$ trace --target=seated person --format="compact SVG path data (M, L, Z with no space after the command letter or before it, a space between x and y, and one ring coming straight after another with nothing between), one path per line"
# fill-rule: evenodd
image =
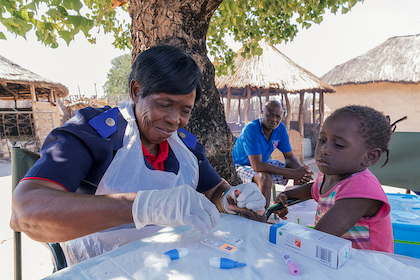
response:
M193 108L201 93L201 74L198 66L191 56L172 46L155 46L141 53L134 62L129 79L130 101L120 103L119 108L83 108L61 127L52 131L43 144L40 158L16 187L12 200L11 229L23 232L38 242L61 242L69 265L101 254L138 239L152 235L164 226L190 225L203 235L219 223L220 212L238 213L256 220L265 221L264 213L258 216L255 212L264 210L265 200L255 183L232 187L217 174L206 157L204 146L197 142L195 136L182 129L187 125ZM93 187L96 191L95 195L87 194L86 190ZM231 195L237 190L239 195Z
M293 179L299 183L305 183L311 180L313 173L308 166L303 166L293 153L286 128L282 121L284 113L281 104L277 101L271 100L266 103L261 113L261 118L251 122L244 127L235 143L233 151L233 159L237 173L244 183L255 182L263 194L266 199L266 209L269 205L271 197L271 188L273 183L278 184L286 185L289 179ZM271 155L276 148L283 153L286 162L284 163L274 159L270 159Z
M329 233L352 241L353 248L388 252L393 253L394 249L393 234L390 213L391 208L386 195L380 183L368 168L376 163L384 152L389 155L388 146L395 123L390 124L389 119L379 112L370 107L360 106L347 106L337 110L326 119L321 129L315 151L315 160L320 171L314 183L310 183L282 192L276 197L275 201L287 206L287 199L295 198L306 199L312 198L318 202L315 219L315 229ZM275 212L283 217L287 210Z

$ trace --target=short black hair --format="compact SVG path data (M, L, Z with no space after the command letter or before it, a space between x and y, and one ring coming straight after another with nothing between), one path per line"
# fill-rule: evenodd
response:
M386 152L387 158L383 166L388 162L389 156L389 150L388 145L391 139L392 134L395 130L397 123L407 118L407 117L402 118L398 120L391 124L389 116L386 116L382 113L370 107L366 106L354 105L343 107L336 110L330 115L332 116L342 114L347 114L352 115L360 121L360 132L361 136L365 139L365 144L369 147L380 148L382 152Z
M167 45L159 45L152 47L138 55L132 66L132 70L129 77L129 84L133 79L138 82L141 88L141 97L143 98L153 93L157 93L161 92L176 95L183 95L191 93L196 88L196 95L195 102L198 101L201 95L201 72L199 67L193 58L178 47Z

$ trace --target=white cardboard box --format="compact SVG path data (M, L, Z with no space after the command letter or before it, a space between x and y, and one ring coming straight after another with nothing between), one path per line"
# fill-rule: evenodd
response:
M352 245L351 241L329 234L288 221L284 220L276 224L275 224L270 227L269 241L279 245L317 261L321 263L336 269L340 267L350 258Z

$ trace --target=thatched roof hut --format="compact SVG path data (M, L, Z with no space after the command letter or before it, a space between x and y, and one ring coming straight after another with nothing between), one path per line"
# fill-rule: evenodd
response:
M238 52L234 62L235 72L233 75L216 77L216 87L220 89L221 94L225 94L230 87L232 95L246 97L246 86L250 87L252 96L258 95L258 88L268 89L272 95L277 95L280 93L293 93L334 92L334 88L294 62L273 46L261 40L260 45L262 52L261 56L256 55L249 58L244 58L241 54L244 50L242 47Z
M398 124L397 131L420 132L420 113L418 109L418 105L420 101L420 34L414 35L392 37L381 44L363 54L335 67L322 77L323 80L335 86L336 90L336 94L326 96L325 101L329 108L333 111L344 106L355 104L372 107L382 112L390 117L392 121L396 120L404 116L409 118L405 121Z
M11 138L18 139L29 138L37 141L38 148L41 146L47 134L53 129L61 125L60 119L63 113L58 105L58 99L68 95L68 90L65 86L42 77L24 68L1 56L0 57L0 100L1 104L0 113L0 126L1 138ZM8 100L14 102L14 105L9 104ZM23 103L17 101L28 101Z
M378 82L403 83L411 83L418 84L420 81L420 34L415 35L392 37L383 43L363 54L335 67L321 78L333 86L339 86L353 84L362 84Z
M242 47L238 52L234 61L235 73L227 76L216 77L215 82L222 96L227 98L227 117L229 114L231 98L247 98L248 100L246 113L249 108L249 101L251 97L256 96L260 97L260 106L262 106L261 101L261 95L266 96L266 99L273 95L281 95L285 98L287 112L291 109L287 94L300 94L301 103L299 115L299 129L302 136L303 134L303 127L302 106L305 93L320 94L319 106L320 122L323 121L324 104L323 103L323 93L328 92L332 93L336 90L333 87L295 63L272 45L262 40L259 44L262 49L262 54L253 56L250 58L244 58L241 54L244 50ZM290 114L288 114L285 121L287 128L290 129ZM245 113L245 123L249 122Z
M51 93L55 94L57 98L68 96L68 90L65 86L42 77L16 64L0 55L0 100L23 100L25 99L32 100L31 86L34 86L34 94L36 95L36 99L43 98L48 99Z

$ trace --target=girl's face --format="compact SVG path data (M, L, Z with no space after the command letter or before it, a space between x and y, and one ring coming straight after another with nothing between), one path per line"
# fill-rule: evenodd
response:
M133 100L135 104L135 114L142 142L146 149L150 150L155 146L171 136L178 129L187 125L194 105L196 93L195 88L191 93L184 95L174 95L163 93L154 93L149 95L144 98L138 97L137 100Z
M354 173L362 171L366 169L366 162L369 148L365 144L365 140L360 134L360 122L353 116L346 114L339 114L327 118L319 135L315 151L315 160L320 171L328 175L338 175L338 179L342 179Z

